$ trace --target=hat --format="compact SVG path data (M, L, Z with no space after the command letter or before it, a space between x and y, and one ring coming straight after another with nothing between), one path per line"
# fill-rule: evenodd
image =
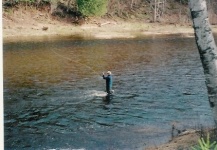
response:
M111 75L111 71L108 71L107 74Z

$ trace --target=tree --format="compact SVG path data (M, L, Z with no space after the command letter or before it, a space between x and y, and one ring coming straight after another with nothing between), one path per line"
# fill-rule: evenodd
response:
M189 0L189 5L193 22L193 28L194 28L196 44L199 52L202 64L204 70L205 78L208 94L209 102L214 114L214 118L217 126L217 49L211 29L208 17L207 9L205 0Z
M107 11L107 2L108 4L107 0L77 0L77 3L79 11L85 16L100 16L104 15Z

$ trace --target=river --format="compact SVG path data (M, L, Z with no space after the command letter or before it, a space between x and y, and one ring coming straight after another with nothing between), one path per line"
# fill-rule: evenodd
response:
M111 39L107 40L63 38L61 39L46 39L38 41L7 42L3 44L4 90L4 123L5 149L83 149L87 150L132 149L143 149L148 146L155 145L166 142L171 139L172 133L173 124L177 130L196 129L213 126L213 121L212 113L209 106L202 66L196 46L195 41L193 37L185 37L178 35L166 35L164 36L150 36L141 38L127 39ZM114 94L111 96L105 96L105 81L101 78L102 72L106 72L109 70L113 73L113 84Z

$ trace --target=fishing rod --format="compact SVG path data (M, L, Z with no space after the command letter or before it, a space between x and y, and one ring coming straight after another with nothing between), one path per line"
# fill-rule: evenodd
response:
M70 61L74 62L83 66L87 68L93 72L95 74L99 76L100 76L96 71L89 66L85 64L81 63L78 61L76 61L68 57L62 55L58 53L52 49L52 52L58 56L64 59L66 59Z

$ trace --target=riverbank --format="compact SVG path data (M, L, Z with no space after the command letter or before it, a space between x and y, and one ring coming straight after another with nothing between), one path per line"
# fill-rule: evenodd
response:
M107 21L103 23L93 24L85 24L81 26L76 26L66 23L59 22L53 21L46 23L41 24L37 23L27 24L19 25L7 20L3 18L4 22L3 29L3 37L5 40L10 39L17 39L21 37L25 38L26 37L35 37L50 36L54 37L61 36L74 36L91 37L100 39L123 38L133 38L140 35L166 34L184 34L187 36L193 34L193 29L189 26L169 25L165 25L150 23L141 23L125 22L121 22ZM101 26L97 24L103 24ZM47 30L44 29L47 28Z
M153 146L149 147L144 150L189 150L193 148L191 147L199 146L199 139L204 138L206 143L207 141L207 136L208 134L210 138L209 139L210 141L208 142L213 143L213 141L216 141L216 129L214 128L206 128L208 129L198 130L192 130L194 129L187 130L181 133L173 138L167 143L161 144L163 145Z
M161 34L182 34L188 36L193 36L193 29L189 26L170 25L166 25L150 23L144 23L122 22L106 21L102 21L102 23L92 24L85 24L81 26L75 26L68 23L53 21L46 23L40 24L42 23L34 23L28 24L19 25L5 19L3 19L5 23L4 22L3 29L3 36L4 40L20 40L21 36L24 39L45 37L53 37L66 36L75 37L94 38L100 39L123 38L134 38L138 36L152 35Z
M156 146L152 146L145 149L146 150L187 150L194 146L198 144L198 140L200 139L200 136L198 132L194 130L190 130L188 131L187 131L178 136L173 138L172 140L167 143L160 145Z
M120 38L133 38L139 36L151 35L164 34L182 34L185 36L192 36L194 31L191 25L166 24L158 23L148 23L144 21L132 21L134 20L129 21L101 19L94 19L85 24L78 26L66 21L57 20L57 19L44 12L37 12L33 11L27 13L21 9L10 13L3 13L3 36L4 42L11 41L28 40L35 39L43 37L53 37L68 36L77 38L78 37L103 39ZM212 30L217 33L217 26L212 26Z

